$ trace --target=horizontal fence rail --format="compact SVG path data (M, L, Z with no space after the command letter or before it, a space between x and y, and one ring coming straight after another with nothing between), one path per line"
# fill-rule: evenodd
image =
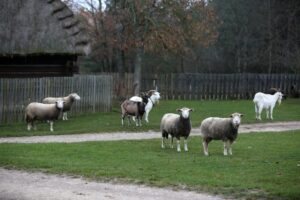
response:
M68 116L73 116L85 113L98 112L107 112L111 111L112 105L112 77L108 75L77 75L73 77L53 77L37 78L15 79L0 79L0 123L3 124L22 121L24 120L24 111L26 106L31 102L41 102L43 98L51 96L52 97L60 97L69 95L71 93L76 92L81 98L81 100L74 103Z
M280 88L282 92L288 95L291 93L291 86L294 85L300 89L300 74L255 74L251 73L235 74L223 74L183 73L173 73L171 74L151 74L149 75L143 74L141 87L143 92L145 91L158 88L163 99L203 100L211 99L213 100L242 99L251 99L256 92L265 92L272 88ZM118 98L120 95L128 98L133 95L133 74L127 74L124 76L123 85L119 80L118 75L116 73L111 74L114 80L114 99ZM125 95L120 93L120 91L125 91ZM120 84L123 88L120 90Z

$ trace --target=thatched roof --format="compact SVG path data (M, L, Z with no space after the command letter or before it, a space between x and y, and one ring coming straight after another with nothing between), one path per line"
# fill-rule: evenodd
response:
M0 0L0 55L13 54L51 53L55 54L59 53L60 54L88 53L89 49L88 40L81 25L72 12L64 3L59 0Z

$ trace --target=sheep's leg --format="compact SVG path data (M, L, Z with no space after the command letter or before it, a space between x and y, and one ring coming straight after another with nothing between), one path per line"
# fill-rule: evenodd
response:
M181 152L180 143L180 139L177 138L177 152Z
M67 113L68 112L63 112L63 120L68 120Z
M172 148L174 148L173 144L173 140L174 138L175 137L171 136L170 141L170 148L174 149Z
M187 138L185 138L184 141L184 150L187 151L188 151Z
M228 150L229 155L232 155L232 145L233 141L229 141Z
M210 138L203 138L203 143L204 155L207 156L209 155L208 150L208 145L211 140Z
M161 148L165 149L163 148L165 148L164 142L165 143L164 139L165 141L165 137L163 136L162 135Z
M223 141L224 145L224 151L223 152L224 156L227 156L228 154L229 149L228 145L228 141Z
M53 132L54 131L53 128L53 121L50 121L50 131Z
M205 156L208 156L209 155L208 150L208 144L204 139L203 141L203 147Z
M165 141L168 137L168 133L166 131L162 130L162 142L161 147L164 148L165 148Z

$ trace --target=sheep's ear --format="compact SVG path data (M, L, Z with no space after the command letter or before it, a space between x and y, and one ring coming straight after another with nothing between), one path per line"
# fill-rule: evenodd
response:
M176 109L176 111L181 112L183 110L180 109Z
M245 114L240 114L240 117L243 117L244 115Z
M195 110L193 109L189 109L190 112L193 112Z
M233 114L230 114L232 115L228 116L232 118L233 116Z

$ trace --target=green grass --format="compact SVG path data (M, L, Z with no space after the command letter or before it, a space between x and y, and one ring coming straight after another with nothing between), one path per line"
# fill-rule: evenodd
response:
M193 127L199 126L203 119L210 116L217 116L226 117L235 112L239 112L245 114L241 123L256 123L253 102L250 100L222 101L190 101L170 100L166 101L162 100L158 106L154 107L150 114L150 124L144 124L143 127L127 126L127 121L124 127L121 126L120 109L118 105L113 108L112 112L108 113L102 113L88 114L75 117L71 117L69 121L64 121L60 120L54 123L54 133L49 132L49 124L43 123L38 124L38 130L29 132L27 131L26 122L6 125L0 125L0 137L13 136L45 135L56 134L69 134L95 132L107 132L124 131L129 132L138 131L159 130L159 125L163 114L170 112L176 112L176 109L184 106L196 109L191 115ZM282 102L281 106L276 106L274 110L274 121L283 121L300 120L300 99L289 99ZM263 113L263 122L266 122L265 117L265 113Z
M175 149L160 149L160 140L123 141L103 142L92 142L65 144L58 143L38 144L0 144L0 167L13 168L62 174L77 175L96 180L116 179L120 181L140 183L162 187L169 186L176 188L184 187L192 190L209 192L215 194L253 199L300 199L300 130L282 133L264 133L244 134L240 135L237 141L233 146L233 156L226 157L222 155L223 142L213 141L210 145L210 157L204 157L199 137L191 137L189 143L189 152L177 153Z

